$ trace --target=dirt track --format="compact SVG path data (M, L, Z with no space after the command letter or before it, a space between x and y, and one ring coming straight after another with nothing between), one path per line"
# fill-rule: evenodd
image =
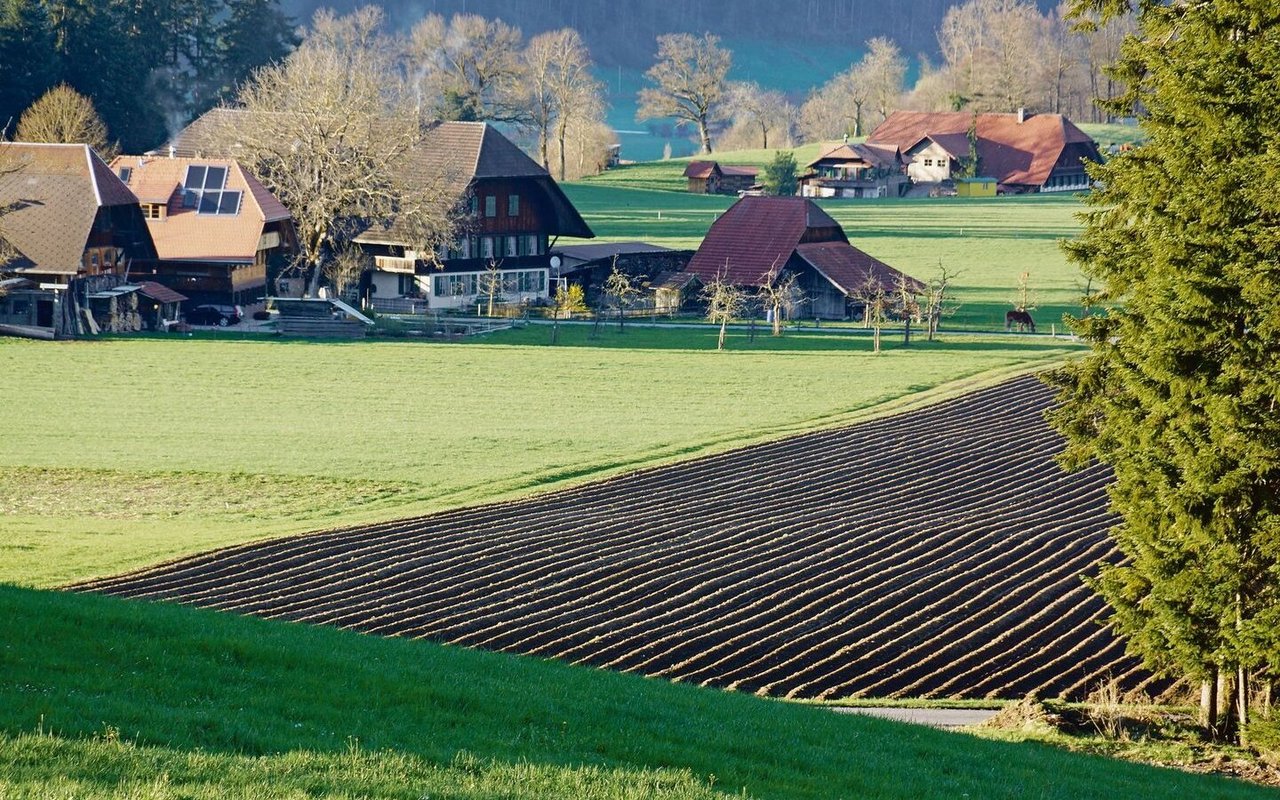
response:
M762 694L806 698L857 696L983 697L1082 696L1110 674L1126 688L1160 689L1101 624L1105 609L1079 579L1114 554L1104 532L1114 521L1105 510L1104 468L1064 476L1052 461L1062 442L1041 419L1051 393L1030 377L930 408L841 430L805 435L521 501L235 548L80 587L125 596L173 600L232 611L542 656Z

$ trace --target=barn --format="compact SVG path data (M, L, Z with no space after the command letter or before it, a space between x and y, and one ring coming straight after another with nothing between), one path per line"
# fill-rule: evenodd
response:
M696 275L705 284L720 278L750 291L795 274L802 296L795 315L800 318L843 319L861 316L864 295L873 285L891 293L903 281L916 293L924 290L922 283L851 245L840 224L808 198L747 196L740 199L715 221L684 271Z

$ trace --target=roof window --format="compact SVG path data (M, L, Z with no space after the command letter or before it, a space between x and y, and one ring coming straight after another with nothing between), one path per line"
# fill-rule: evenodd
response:
M198 214L209 215L237 215L239 210L242 192L238 190L225 190L227 168L222 166L200 165L188 165L183 185L183 208L196 209Z

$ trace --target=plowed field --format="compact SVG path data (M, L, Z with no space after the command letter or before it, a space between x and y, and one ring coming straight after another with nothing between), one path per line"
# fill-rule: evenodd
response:
M1051 460L1063 444L1041 419L1052 394L1033 378L1025 378L918 412L766 444L521 501L226 549L78 588L125 596L172 600L242 613L540 656L714 686L796 698L863 696L959 697L1082 696L1107 676L1117 676L1125 689L1161 690L1101 623L1106 608L1080 581L1114 553L1104 534L1114 520L1105 509L1105 468L1065 476Z

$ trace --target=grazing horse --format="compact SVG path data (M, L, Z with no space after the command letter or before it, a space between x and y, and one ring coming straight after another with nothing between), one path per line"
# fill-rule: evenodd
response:
M1030 314L1026 310L1016 309L1006 312L1005 318L1006 326L1006 331L1010 331L1013 325L1017 325L1019 331L1023 331L1027 329L1034 333L1036 329L1034 321Z

